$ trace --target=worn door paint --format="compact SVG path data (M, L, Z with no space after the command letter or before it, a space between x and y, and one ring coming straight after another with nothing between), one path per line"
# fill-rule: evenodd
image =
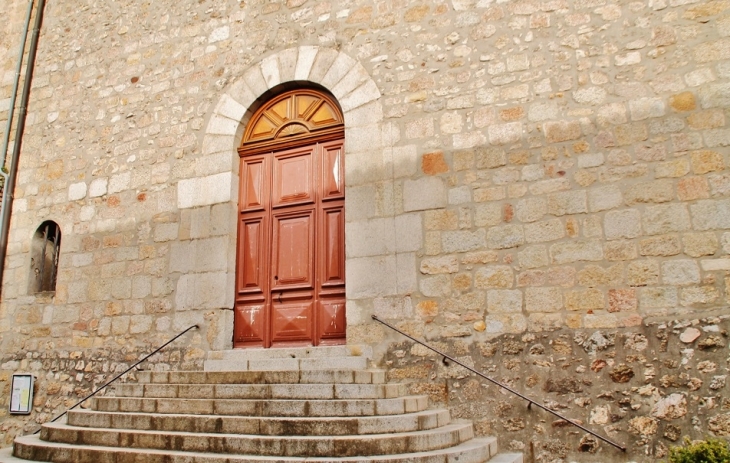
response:
M234 347L257 347L340 344L345 340L344 211L344 191L343 140L335 140L249 156L241 157L241 180L234 338Z

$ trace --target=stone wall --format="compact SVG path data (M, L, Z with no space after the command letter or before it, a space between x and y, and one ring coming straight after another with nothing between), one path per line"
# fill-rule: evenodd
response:
M422 337L464 344L471 350L497 336L553 336L557 333L642 333L658 320L689 320L727 314L730 261L730 176L728 172L730 77L730 4L723 1L661 0L622 2L603 0L461 0L425 2L315 1L157 0L150 4L129 1L48 3L43 26L16 191L0 313L0 346L4 379L19 368L38 373L40 395L50 397L29 420L54 410L68 388L89 389L93 376L107 374L100 360L79 380L67 363L17 362L31 358L65 359L72 354L94 360L100 350L139 354L197 322L202 330L185 342L180 361L162 362L161 368L197 367L208 350L231 348L238 172L237 146L250 113L270 94L289 82L314 83L330 91L344 109L346 129L346 225L348 342L373 344L381 360L397 337L369 319L373 312ZM58 283L54 294L29 294L30 241L42 221L56 220L63 232ZM8 94L24 6L14 1L0 43L0 120ZM5 419L6 442L25 424L23 418ZM58 374L65 388L46 394Z
M389 380L410 382L410 392L429 395L432 402L448 405L454 417L471 419L475 424L478 434L498 436L500 447L525 453L525 462L600 462L655 461L666 458L670 447L682 445L684 438L730 437L730 401L727 383L730 358L728 347L729 315L684 321L677 320L618 330L561 330L517 335L504 335L480 342L469 342L452 338L433 340L432 345L463 363L627 449L626 453L533 405L529 410L526 402L454 363L447 362L422 346L409 341L392 344L384 361L389 368Z

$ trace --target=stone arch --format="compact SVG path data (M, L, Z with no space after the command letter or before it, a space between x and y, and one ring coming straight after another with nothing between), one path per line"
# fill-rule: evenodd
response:
M274 91L302 85L317 85L329 91L337 100L342 110L345 124L345 182L347 187L392 180L392 166L388 166L388 155L384 149L390 138L384 128L382 106L380 100L381 93L376 84L362 64L344 53L333 49L315 46L301 46L275 52L248 68L241 76L227 87L216 103L208 121L203 138L202 151L196 161L195 177L178 181L178 209L228 204L234 231L239 187L237 150L247 123L261 102ZM235 239L230 239L228 256L225 307L233 307L236 245ZM227 345L228 333L218 333L218 339ZM354 209L346 205L346 216ZM395 257L391 263L395 273ZM186 281L185 286L194 286Z

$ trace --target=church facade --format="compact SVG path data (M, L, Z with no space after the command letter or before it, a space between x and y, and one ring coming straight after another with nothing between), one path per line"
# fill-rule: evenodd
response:
M501 447L532 454L535 461L646 461L662 457L681 437L730 436L728 389L730 309L730 4L721 0L507 0L394 1L224 0L132 2L49 2L45 7L26 121L22 143L13 198L0 306L0 388L7 403L10 375L23 371L38 377L34 413L24 418L0 411L4 444L47 420L144 354L193 324L201 327L154 359L150 369L200 369L210 352L241 348L346 345L373 347L373 364L451 408L454 415L474 420L480 433L498 435ZM629 447L629 459L511 398L372 320L374 314ZM10 0L0 46L0 122L7 120L26 3Z

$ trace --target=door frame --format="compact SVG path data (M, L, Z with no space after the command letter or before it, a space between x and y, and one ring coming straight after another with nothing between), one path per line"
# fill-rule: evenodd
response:
M272 347L273 339L273 281L262 281L264 326L262 340L249 343L237 340L238 311L240 291L242 240L241 230L247 181L244 175L245 160L254 157L261 158L269 193L273 193L274 162L275 154L315 145L321 152L322 161L313 166L312 178L316 188L324 188L316 179L323 176L324 146L329 142L342 141L338 173L341 184L341 247L342 297L341 318L344 326L345 300L344 275L345 249L344 228L344 120L341 109L335 99L323 91L308 89L298 89L285 92L268 99L254 114L248 122L238 150L240 161L239 173L240 177L239 206L237 212L236 279L234 301L234 313L233 348ZM311 328L311 345L345 344L346 326L342 327L343 338L329 339L321 337L325 329L321 326L318 287L324 295L328 289L319 281L325 265L318 251L324 237L317 234L317 230L324 231L324 213L329 203L318 197L313 201L315 218L312 224L315 228L312 251L313 292L311 316L308 322ZM261 278L271 279L273 266L275 210L270 198L264 198L263 217L260 244L266 248L257 255L269 259L266 269L259 273ZM302 110L300 101L311 102L311 107ZM273 347L286 347L288 342L279 342ZM301 341L295 341L290 345L303 345ZM283 108L290 113L283 117Z

